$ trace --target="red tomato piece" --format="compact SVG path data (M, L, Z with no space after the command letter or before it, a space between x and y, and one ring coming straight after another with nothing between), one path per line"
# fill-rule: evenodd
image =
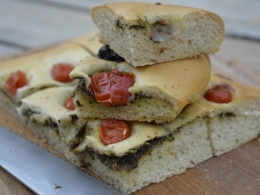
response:
M124 140L130 137L131 131L129 127L125 122L121 120L111 119L106 119L106 120L102 122L100 130L100 136L101 142L105 145L107 145L119 142Z
M232 101L233 97L232 91L233 88L230 86L226 84L221 84L223 85L217 85L210 89L208 89L204 95L204 98L209 101L211 101L217 103L228 103Z
M14 97L16 94L17 89L22 87L26 85L28 81L27 80L26 75L21 71L19 70L15 72L10 75L6 82L4 86L5 91L11 96Z
M61 82L67 83L65 82L70 82L74 79L71 79L69 76L70 73L74 68L75 67L70 64L66 63L59 63L55 65L54 65L51 70L51 74L54 80Z
M65 104L65 108L69 109L70 110L75 110L76 107L73 100L73 96L68 96L70 97L66 100Z
M132 94L127 90L134 85L134 76L133 74L129 74L115 70L110 71L112 72L104 72L91 76L91 81L90 88L92 91L95 97L96 101L106 106L115 105L120 105L125 104L129 101L132 96Z

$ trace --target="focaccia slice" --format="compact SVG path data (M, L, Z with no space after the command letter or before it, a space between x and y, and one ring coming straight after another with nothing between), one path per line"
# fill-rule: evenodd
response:
M66 43L50 49L48 49L38 53L34 53L29 55L1 62L0 65L0 89L1 105L14 114L15 114L15 108L20 104L20 100L25 97L33 93L45 88L58 86L71 85L76 85L77 81L65 82L55 81L51 74L52 67L59 63L65 63L70 65L74 68L79 62L79 61L90 55L83 47L76 43ZM4 86L10 75L18 70L23 72L27 80L26 85L17 89L16 94L13 96L9 95L4 88Z
M80 80L79 84L74 92L74 99L79 117L88 118L98 118L102 119L111 118L120 119L130 121L154 121L157 123L162 123L172 121L181 111L185 106L198 100L201 96L208 84L211 71L210 59L205 55L199 55L198 57L158 64L152 66L138 67L134 67L125 62L118 63L116 62L104 60L91 56L85 58L70 74L71 78L78 79ZM134 76L134 85L127 90L132 94L131 101L121 105L111 106L104 105L97 102L90 88L91 80L91 76L103 72L108 72L112 70L116 70L135 75Z
M79 122L79 119L75 110L66 109L65 104L68 98L72 95L74 87L70 86L63 86L59 87L54 87L42 90L30 95L25 98L21 99L21 104L17 110L20 120L28 126L31 131L43 141L53 145L55 149L56 149L63 154L70 160L75 164L81 165L80 158L73 153L73 149L80 143L85 131L84 125L81 121L80 123L82 126L77 125ZM85 119L84 123L88 122Z
M134 66L141 66L154 64L166 61L169 61L193 57L203 53L209 54L218 51L224 38L225 32L224 24L221 18L217 15L208 11L189 7L174 5L155 3L157 4L136 2L123 2L121 3L107 3L101 6L93 7L91 14L93 20L99 29L102 43L109 45L112 50L128 62Z
M105 146L100 142L100 125L103 120L89 120L87 124L85 138L75 150L81 157L85 165L112 186L122 191L127 194L129 194L139 189L152 183L157 183L164 180L169 177L182 173L187 169L195 166L201 162L212 157L212 150L208 136L207 121L202 118L190 121L177 117L170 128L163 125L159 125L142 122L131 122L130 126L132 130L131 136L126 140L113 144Z

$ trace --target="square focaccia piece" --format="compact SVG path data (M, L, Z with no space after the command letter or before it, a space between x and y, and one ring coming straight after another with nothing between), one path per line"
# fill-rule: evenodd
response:
M89 47L89 48L98 47L94 45L100 45L96 39L89 42L83 46L75 41L69 41L65 43L34 53L13 59L7 60L0 63L0 89L1 105L11 112L15 115L15 109L19 104L21 99L29 95L42 89L52 87L59 86L72 85L76 85L77 81L73 81L69 76L70 71L83 59L87 56L92 55L86 48ZM78 40L82 40L89 36L85 34L85 36L77 39ZM93 49L92 53L95 51Z
M81 138L85 131L84 125L81 121L81 126L77 125L79 121L72 99L72 94L74 87L70 86L62 86L60 87L55 87L44 89L28 96L22 99L20 107L17 109L19 117L23 123L25 123L31 131L43 141L51 145L56 149L63 154L70 160L75 164L80 165L80 161L78 157L73 153L73 149L81 142Z
M196 56L204 53L209 54L218 51L225 35L224 21L217 15L208 11L189 7L174 5L155 3L157 4L136 2L126 2L122 3L108 3L93 8L91 14L93 20L99 29L101 41L106 44L116 53L134 66L139 66L150 65L162 62L183 59Z
M149 66L141 67L134 67L130 64L126 62L118 62L100 59L92 56L86 57L70 74L71 78L75 79L79 79L79 84L74 92L74 100L80 117L87 118L99 118L101 119L112 118L130 121L144 121L162 123L172 121L181 111L185 106L198 100L201 96L208 84L211 71L211 65L207 55L200 55L197 57Z

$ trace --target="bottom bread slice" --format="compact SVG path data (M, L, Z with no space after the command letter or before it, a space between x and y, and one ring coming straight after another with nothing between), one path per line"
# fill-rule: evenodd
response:
M160 125L151 123L140 123L134 122L131 125L133 128L131 136L126 140L106 146L102 144L99 138L100 120L95 119L79 120L79 123L74 123L75 116L75 111L69 111L63 108L65 96L58 92L58 88L43 90L23 99L18 111L22 119L32 131L43 140L52 145L62 153L66 155L70 162L79 166L85 166L93 171L106 182L118 189L128 194L152 183L157 183L173 175L179 174L205 160L213 156L217 156L229 151L251 140L259 135L260 131L260 122L259 118L260 108L260 90L241 85L216 75L212 75L211 82L209 88L216 85L228 85L233 88L233 100L229 103L221 104L208 101L203 97L198 101L186 107L176 119L170 123ZM72 88L59 88L67 96L71 93ZM80 133L78 131L80 125L85 130ZM52 123L46 123L46 120L39 119L51 119ZM69 125L70 129L61 123Z

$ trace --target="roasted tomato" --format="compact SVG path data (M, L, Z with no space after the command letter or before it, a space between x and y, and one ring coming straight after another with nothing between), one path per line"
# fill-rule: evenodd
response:
M222 85L217 85L207 90L204 95L204 98L209 101L217 103L228 103L232 101L233 97L233 88L230 86L226 84L220 84Z
M70 110L75 110L76 107L73 101L73 96L68 96L70 97L66 100L65 104L65 108L66 108Z
M113 119L106 119L106 120L102 122L100 130L100 136L101 142L105 145L107 145L115 143L122 141L126 139L130 136L131 132L129 127L124 121Z
M59 63L55 65L54 65L51 70L51 74L54 80L61 82L67 83L65 82L71 82L72 80L69 76L70 72L75 68L70 64L66 63Z
M95 97L96 101L103 105L108 106L113 105L111 106L125 104L129 101L132 96L132 94L127 90L134 85L134 76L133 74L129 74L115 70L110 71L112 72L104 72L91 76L91 81L90 88L92 91Z
M26 85L27 84L27 80L26 75L21 71L19 70L15 72L10 75L5 84L4 87L5 90L9 95L14 97L16 94L17 89L22 87Z

